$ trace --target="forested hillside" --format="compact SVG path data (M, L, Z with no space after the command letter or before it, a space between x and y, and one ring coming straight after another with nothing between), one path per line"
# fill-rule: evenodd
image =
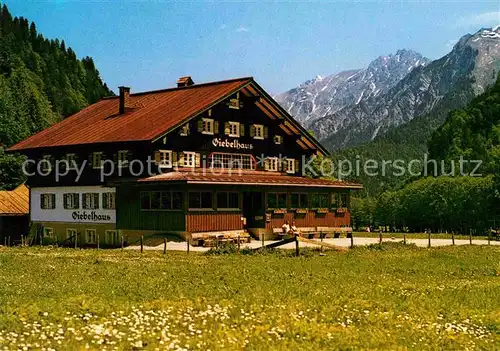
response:
M405 227L411 231L421 231L425 229L436 231L451 231L467 233L470 229L478 233L483 233L490 227L496 227L500 220L498 214L500 178L500 76L495 85L483 94L472 100L467 107L450 112L444 123L432 133L428 143L429 159L436 159L439 173L444 163L446 173L450 173L453 168L455 176L426 177L409 183L400 189L386 191L376 197L357 198L353 202L353 217L356 225L366 225L370 224L392 226L401 229ZM461 172L469 174L476 168L477 160L482 161L482 166L474 172L474 176L461 176ZM467 161L460 170L460 160Z
M35 24L22 17L12 17L7 7L3 5L0 15L0 188L11 188L23 180L20 167L22 160L19 156L5 154L3 150L15 143L43 129L105 96L113 94L101 79L92 59L88 57L77 59L75 52L62 41L45 39L43 35L37 32Z

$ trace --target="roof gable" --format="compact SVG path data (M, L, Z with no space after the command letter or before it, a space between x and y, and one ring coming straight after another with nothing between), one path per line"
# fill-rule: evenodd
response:
M256 98L256 105L271 119L280 119L284 120L280 127L288 134L298 135L297 142L303 149L314 149L325 155L329 152L297 122L250 77L223 81L200 84L155 91L131 94L128 108L125 113L119 115L119 96L105 98L75 114L11 147L7 151L15 151L39 148L87 144L118 142L143 141L151 141L159 139L180 125L195 117L219 103L236 92L241 91L244 95Z

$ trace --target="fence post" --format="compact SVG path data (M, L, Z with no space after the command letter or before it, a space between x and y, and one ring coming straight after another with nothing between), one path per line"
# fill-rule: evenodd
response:
M382 230L380 230L379 233L379 244L383 243L382 242Z
M97 250L101 249L100 248L100 236L101 235L97 234Z
M453 230L452 232L452 244L454 247L455 243L455 235Z
M350 246L352 248L354 248L354 237L353 233L351 233L351 237Z
M21 235L21 247L23 247L24 246L24 242L23 235Z
M491 231L488 231L488 245L490 245L491 237Z
M4 237L4 246L7 246L7 237Z
M240 234L238 234L237 239L237 252L240 253Z
M432 247L431 246L431 233L429 230L428 235L428 248Z
M164 245L163 252L164 256L166 254L167 246L167 240L168 239L164 238Z
M8 236L8 245L10 248L11 244L11 238L12 237Z
M295 234L296 251L296 256L299 256L299 247L298 234Z
M79 234L78 233L75 235L75 239L74 248L77 249L78 245L78 238Z
M143 235L141 235L140 240L140 251L142 255L143 252Z
M262 246L263 247L265 246L265 242L264 244L265 238L265 233L263 232L261 232Z
M472 229L470 229L469 234L469 240L471 246L472 244Z
M405 246L407 242L406 239L406 233L404 233L403 240Z
M190 250L190 234L188 234L187 237L187 254L189 254ZM216 237L216 241L218 247L218 240Z
M324 236L322 231L320 231L320 241L323 242L323 238ZM323 253L323 246L320 246L320 255L324 254Z
M124 238L122 234L121 239L121 250L125 249L124 248Z

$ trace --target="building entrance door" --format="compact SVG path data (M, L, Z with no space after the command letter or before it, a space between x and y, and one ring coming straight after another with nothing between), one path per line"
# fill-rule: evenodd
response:
M245 219L246 217L247 228L265 228L265 216L264 199L264 195L262 192L252 191L243 192L243 215Z

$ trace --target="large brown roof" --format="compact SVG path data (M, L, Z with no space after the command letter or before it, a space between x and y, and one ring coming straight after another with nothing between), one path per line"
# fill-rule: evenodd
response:
M0 191L0 216L12 216L27 215L29 211L29 189L23 184L11 191Z
M119 97L105 98L56 124L26 139L11 147L8 151L14 151L38 148L81 144L152 140L174 127L207 109L224 98L254 80L250 77L210 83L200 84L184 87L134 94L130 94L130 103L133 108L129 109L123 114L119 115Z
M359 189L363 188L361 184L335 180L321 179L289 175L277 172L261 171L250 171L210 169L201 170L193 169L181 169L175 171L140 179L137 182L178 182L192 184L212 184L221 185L226 184L237 185L278 186L305 187L318 187Z

